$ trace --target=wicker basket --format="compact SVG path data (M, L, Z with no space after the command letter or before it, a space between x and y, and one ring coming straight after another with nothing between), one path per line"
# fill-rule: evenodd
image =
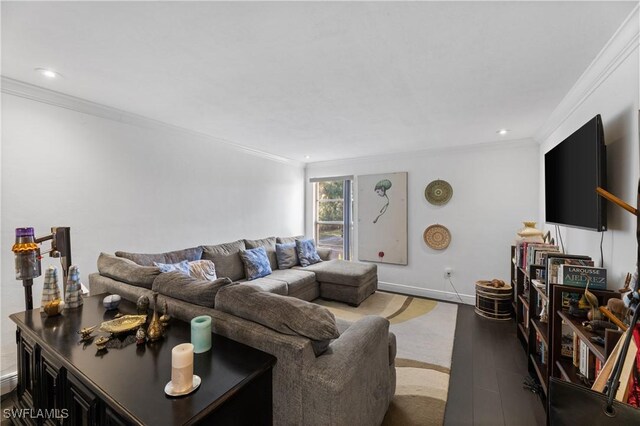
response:
M490 281L476 281L476 305L475 312L479 315L486 318L496 320L510 320L512 316L512 287L507 284L501 287L492 286Z

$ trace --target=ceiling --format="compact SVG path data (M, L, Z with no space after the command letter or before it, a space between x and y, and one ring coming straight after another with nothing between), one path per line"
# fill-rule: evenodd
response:
M2 2L2 75L193 130L240 145L295 160L311 162L532 137L635 6L635 2L153 2ZM33 70L37 67L52 68L64 77L48 81ZM512 130L506 137L495 134L500 127Z

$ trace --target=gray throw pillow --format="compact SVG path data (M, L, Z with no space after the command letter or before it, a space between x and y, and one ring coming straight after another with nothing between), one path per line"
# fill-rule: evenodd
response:
M215 304L217 309L242 318L258 323L284 334L304 336L313 342L313 349L317 356L328 347L329 341L339 337L339 333L334 316L327 308L296 298L261 291L244 284L235 284L221 289L216 296Z
M154 281L152 289L161 294L201 306L213 308L215 304L216 293L223 287L233 282L227 278L220 278L214 281L204 280L200 280L177 271L159 274Z
M268 257L271 269L274 270L278 268L278 265L276 255L276 237L269 237L261 239L253 240L244 239L246 249L252 249L260 247L264 247Z
M166 264L175 264L185 260L188 261L200 260L203 251L202 247L195 247L191 248L163 253L153 254L129 253L130 252L116 251L115 256L128 259L140 265L147 266L154 266L154 262Z
M215 264L217 277L228 277L233 281L237 281L245 277L244 265L238 252L246 248L244 240L238 240L238 241L216 245L202 246L203 250L202 259L211 260Z
M245 267L245 273L246 277L249 281L270 275L272 271L266 251L264 247L258 247L253 249L243 250L239 252L242 261Z
M322 261L315 247L315 242L311 239L304 240L295 240L296 248L299 262L302 267L306 267Z
M280 269L289 269L299 264L295 242L292 243L276 244L276 252L278 267Z
M105 253L101 253L98 258L97 265L99 273L106 277L132 285L150 289L155 279L160 273L160 269L154 266L142 266L129 259L118 257Z
M296 240L300 240L305 238L304 235L297 235L299 236L283 237L277 237L276 239L276 243L286 244L289 243L295 243Z

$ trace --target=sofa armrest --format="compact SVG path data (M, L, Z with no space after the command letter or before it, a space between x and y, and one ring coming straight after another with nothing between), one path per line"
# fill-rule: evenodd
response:
M380 424L393 395L395 375L391 373L393 361L390 357L389 321L379 316L366 316L353 324L337 339L332 342L328 350L311 365L305 375L304 406L314 406L314 418L305 418L305 424L342 424L357 425Z

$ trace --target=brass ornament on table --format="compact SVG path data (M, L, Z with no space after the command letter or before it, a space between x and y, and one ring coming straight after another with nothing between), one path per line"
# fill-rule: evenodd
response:
M56 299L56 300L51 301L42 306L42 311L48 316L53 316L61 314L64 308L64 303L65 302L60 299Z
M78 331L76 332L81 335L81 341L85 341L89 340L93 338L92 333L96 330L97 326L94 326L90 327L85 327Z
M153 298L154 296L154 309L152 318L147 329L147 334L148 340L152 342L157 341L161 339L163 334L163 329L158 316L157 301L158 293L154 293Z
M136 306L137 306L137 310L138 314L142 315L142 314L146 315L148 312L148 310L150 302L148 297L149 296L143 295L138 298Z
M163 302L163 311L162 309L163 314L159 319L161 324L164 329L168 328L169 324L169 322L171 318L168 312L168 305L166 299L164 299Z
M101 351L105 349L106 349L106 344L110 341L110 337L100 336L102 337L98 337L95 341L95 344L98 350Z
M138 329L135 336L136 338L136 343L137 345L141 345L145 343L146 341L146 333L143 326L142 326L138 328Z
M100 326L100 331L106 332L114 334L124 333L133 330L137 328L146 322L146 315L125 315L121 317L113 320L103 322Z

